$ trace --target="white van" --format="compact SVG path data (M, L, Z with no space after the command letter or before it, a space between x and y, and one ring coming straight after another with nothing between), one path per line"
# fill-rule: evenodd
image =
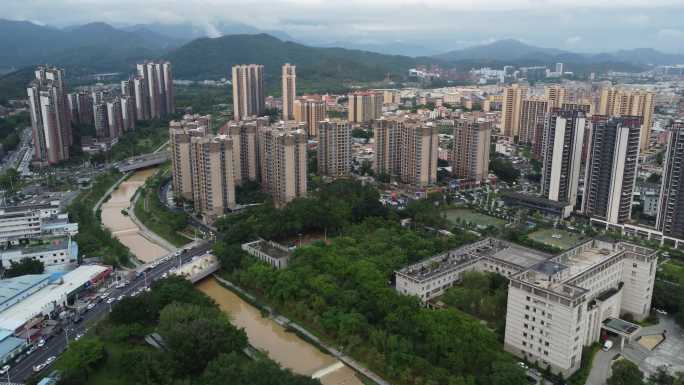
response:
M612 348L613 344L613 341L610 340L606 340L604 343L602 350L604 351L608 351Z

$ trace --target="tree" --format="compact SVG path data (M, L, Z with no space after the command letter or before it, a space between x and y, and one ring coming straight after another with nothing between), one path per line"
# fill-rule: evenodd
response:
M175 372L180 375L197 375L203 371L207 363L215 358L221 353L239 352L247 346L247 337L243 330L239 330L229 322L228 318L215 307L206 307L194 305L172 303L161 310L158 328L159 334L163 337L170 359L174 364Z
M279 368L278 365L271 361L261 360L244 362L245 360L233 352L232 354L222 354L218 357L209 363L201 378L200 384L211 385L226 385L228 378L231 385L320 385L320 381L304 376L294 374L287 370Z
M145 325L154 323L157 319L159 310L156 303L153 300L151 296L146 293L142 295L134 297L126 297L116 303L112 308L110 315L111 322L115 324L126 324L137 323Z
M512 163L505 159L499 157L495 157L490 163L490 170L499 178L507 183L511 183L517 181L520 175L520 171L514 167Z
M106 353L103 342L96 338L86 338L81 340L72 342L61 358L58 368L62 370L62 378L59 383L72 385L85 383L90 375L106 358Z
M643 385L644 374L639 369L637 365L632 362L624 359L615 362L612 366L612 375L607 380L606 385Z
M27 257L25 257L18 262L10 261L10 266L5 272L5 278L10 278L30 274L42 274L44 271L44 263L39 260Z

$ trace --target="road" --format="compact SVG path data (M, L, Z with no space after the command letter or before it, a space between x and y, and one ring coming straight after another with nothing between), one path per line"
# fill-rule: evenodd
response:
M60 334L49 339L43 347L38 349L13 366L9 372L9 377L3 376L0 381L15 382L23 382L33 374L33 367L44 362L51 356L58 356L66 350L68 341L73 341L78 334L85 333L88 327L105 317L111 310L112 303L107 305L106 301L101 301L93 308L83 314L82 319L79 323L70 322ZM211 242L203 242L190 249L177 258L172 255L164 261L155 266L151 263L149 269L144 275L134 279L125 287L121 289L113 288L108 289L109 298L116 298L122 295L127 296L140 289L148 286L152 282L156 280L173 268L177 267L179 263L186 263L196 256L203 254L213 246ZM49 366L42 370L43 375L50 372Z
M9 153L4 157L0 163L0 171L3 172L10 168L17 168L18 163L22 161L26 152L30 150L31 142L31 131L30 127L26 127L20 134L20 143L17 148Z

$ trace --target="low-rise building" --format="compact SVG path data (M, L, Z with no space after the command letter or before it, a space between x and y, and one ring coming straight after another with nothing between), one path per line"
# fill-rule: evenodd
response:
M292 255L290 248L272 241L268 241L261 239L256 241L243 244L242 249L251 255L277 269L281 269L286 268Z
M12 262L17 263L26 258L38 260L42 262L47 270L61 270L77 264L78 252L78 247L76 242L72 240L70 236L44 238L36 241L32 241L26 244L12 245L0 250L0 263L3 268L9 268Z
M45 200L41 199L36 201L26 201L14 206L0 207L0 244L18 244L20 240L40 238L44 236L57 235L67 235L72 236L78 233L78 223L69 223L68 214L61 212L60 200Z

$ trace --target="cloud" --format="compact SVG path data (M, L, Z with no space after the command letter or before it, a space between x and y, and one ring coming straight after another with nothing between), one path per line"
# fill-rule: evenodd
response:
M684 38L684 31L677 29L660 29L657 34L659 38L664 39L680 39Z
M565 45L568 46L577 46L582 40L583 39L579 36L570 36L572 37L568 37L565 41Z
M208 37L213 38L221 37L222 33L211 23L207 23L205 26L205 32Z

